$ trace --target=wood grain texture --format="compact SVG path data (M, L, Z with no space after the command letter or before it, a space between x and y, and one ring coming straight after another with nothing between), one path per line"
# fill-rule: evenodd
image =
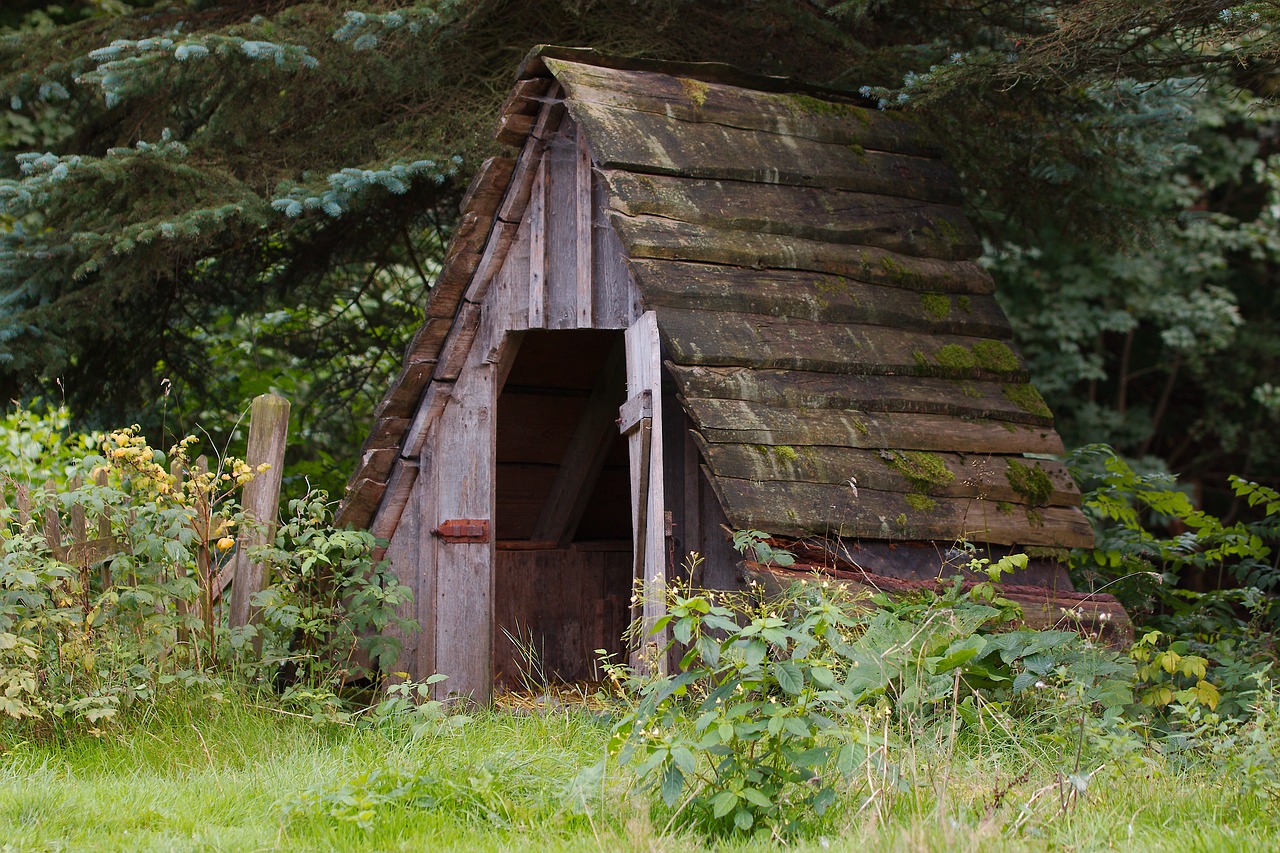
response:
M960 207L900 197L832 189L641 174L610 168L599 173L609 186L611 209L629 217L648 215L701 225L717 233L718 242L735 243L739 231L877 248L911 256L953 261L972 260L981 253L981 243Z
M1081 511L1074 507L1042 507L1031 510L1018 506L1002 510L994 500L935 497L925 510L913 505L903 493L858 488L856 494L848 484L828 484L791 481L758 481L716 476L714 484L722 498L730 526L741 529L763 529L780 536L838 535L842 537L908 541L919 540L957 541L962 539L986 543L1033 546L1092 547L1093 530Z
M667 363L684 397L738 400L778 407L814 409L852 409L867 412L890 412L951 415L972 419L986 419L1048 427L1053 418L1020 408L1005 392L1006 383L976 380L963 380L897 375L858 375L779 369L762 369L736 366L728 367L689 366Z
M231 627L241 627L258 621L258 608L252 604L251 597L266 587L266 566L248 560L248 550L273 540L277 520L287 438L290 402L282 396L266 393L255 398L251 406L249 432L245 461L255 471L261 466L267 466L243 487L242 503L249 525L240 531L236 554L235 581L230 602L229 617Z
M677 221L657 216L629 216L612 209L609 215L629 257L696 261L746 267L804 270L846 276L873 283L884 283L909 289L950 293L990 293L995 289L991 275L971 260L957 261L918 257L871 246L863 246L782 234L745 231L727 233L714 223L706 224Z
M847 485L853 480L858 489L951 497L972 498L1026 505L1029 498L1012 487L1008 474L1010 457L978 454L932 453L930 457L946 469L947 474L935 482L908 479L902 472L903 460L894 451L825 446L778 446L735 444L708 444L698 441L702 455L717 475L747 480L769 480ZM1053 506L1080 506L1079 490L1064 465L1058 461L1017 458L1016 462L1029 468L1041 468L1053 487L1044 502ZM907 470L912 470L906 457Z
M652 634L652 626L665 611L665 592L668 582L665 549L665 515L661 396L661 349L656 316L651 312L647 312L625 331L627 388L628 400L648 391L651 399L652 417L641 420L641 428L630 434L629 443L633 489L633 509L637 523L632 532L637 554L643 549L643 574L636 578L643 581L644 592L640 615L644 627L642 635L659 649L666 648L669 632L664 630ZM643 664L643 649L633 660L637 664ZM659 670L665 670L665 660L659 660Z
M920 292L890 284L865 282L851 277L792 270L779 270L646 259L632 261L631 268L648 306L751 313L829 323L857 323L904 328L911 330L1007 339L1012 336L1009 322L991 294L962 295L958 298L935 291Z
M797 318L781 318L767 315L668 308L659 313L659 325L674 362L687 365L730 366L856 374L887 374L941 377L960 380L984 379L1018 384L1029 380L1024 364L1007 342L999 342L1009 369L990 361L989 366L962 366L948 358L949 348L963 348L972 359L972 347L990 346L990 339L938 333L909 331L891 327L815 321ZM957 386L956 396L963 393Z
M784 408L733 400L685 398L684 402L700 433L710 443L737 443L785 446L822 445L859 448L1016 455L1024 453L1057 454L1064 452L1060 437L1049 428L943 415Z
M768 92L668 73L617 70L594 65L549 59L548 64L573 101L651 113L684 121L698 122L840 145L860 145L865 148L921 156L936 156L941 150L908 116L888 113L831 94L821 99L796 92Z
M585 101L568 100L568 110L592 140L601 166L644 173L787 185L801 187L830 187L955 205L961 199L953 170L939 160L868 149L857 143L834 144L803 137L764 132Z

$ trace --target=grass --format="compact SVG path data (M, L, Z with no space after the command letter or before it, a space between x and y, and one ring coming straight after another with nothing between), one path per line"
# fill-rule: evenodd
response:
M603 778L578 775L604 757L610 719L579 708L561 708L541 714L483 713L456 733L413 737L408 727L360 728L303 720L226 701L170 707L128 726L52 743L9 742L0 756L0 850L684 850L704 846L700 838L663 830L669 814L629 788L627 772L611 766ZM948 762L941 743L906 743L893 758L905 768L902 789L884 785L869 802L864 791L848 795L790 845L797 850L1087 850L1114 847L1149 850L1280 849L1280 823L1269 804L1244 797L1207 762L1140 754L1096 772L1083 799L1071 810L1061 812L1053 789L1026 805L1069 764L1066 747L1050 734L959 738ZM360 811L361 776L375 770L421 776L434 804L418 808L396 798L367 808L365 825L333 815ZM779 843L764 836L723 842L723 850L773 850Z

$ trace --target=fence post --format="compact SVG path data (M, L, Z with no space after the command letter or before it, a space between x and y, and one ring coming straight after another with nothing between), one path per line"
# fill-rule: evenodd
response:
M279 508L279 500L288 426L290 403L283 396L266 394L254 399L251 408L246 462L252 469L266 462L270 468L254 477L243 489L243 505L246 515L256 525L242 529L239 533L235 557L229 616L231 628L244 626L257 619L256 609L251 606L251 597L266 586L265 567L248 560L247 550L272 541Z

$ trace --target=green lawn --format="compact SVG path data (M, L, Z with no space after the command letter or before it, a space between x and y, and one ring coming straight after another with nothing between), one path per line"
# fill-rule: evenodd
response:
M629 788L627 773L612 766L584 799L581 772L604 756L610 721L585 710L564 708L541 714L486 713L453 734L431 734L414 739L406 728L374 730L302 720L228 701L159 715L128 728L58 743L8 743L0 760L0 850L320 850L529 849L682 850L709 845L695 837L663 830L669 814ZM1067 813L1058 809L1056 788L1032 796L1053 783L1060 751L1051 738L960 740L949 766L934 767L942 753L937 745L905 744L895 759L908 769L901 788L866 801L865 792L848 796L791 845L798 849L881 850L1105 849L1188 850L1280 849L1280 823L1266 804L1240 796L1214 767L1145 756L1096 772L1085 798ZM417 777L430 803L376 802L364 815L366 825L328 813L335 807L353 819L361 812L359 778L371 771ZM721 849L750 850L778 846L767 837L738 838ZM937 801L945 777L946 803Z

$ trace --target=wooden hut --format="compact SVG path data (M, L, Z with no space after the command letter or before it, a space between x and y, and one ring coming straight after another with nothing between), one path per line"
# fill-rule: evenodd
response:
M1093 541L1076 489L1061 465L1041 456L1062 452L1050 413L1031 384L979 256L979 239L961 211L957 183L932 142L907 119L795 81L746 75L724 66L617 61L585 50L541 48L523 62L496 137L519 150L515 157L487 160L473 182L420 328L381 407L339 518L390 540L386 556L417 598L409 613L422 629L406 639L399 670L448 674L450 691L482 698L520 666L514 640L533 649L548 677L589 677L597 648L622 653L634 577L661 588L691 550L705 556L704 586L727 588L739 583L739 560L723 531L745 527L815 542L872 572L900 577L932 577L960 538L991 548L1063 549ZM1068 589L1060 571L1041 569L1038 579ZM651 622L662 603L650 596L642 614Z

